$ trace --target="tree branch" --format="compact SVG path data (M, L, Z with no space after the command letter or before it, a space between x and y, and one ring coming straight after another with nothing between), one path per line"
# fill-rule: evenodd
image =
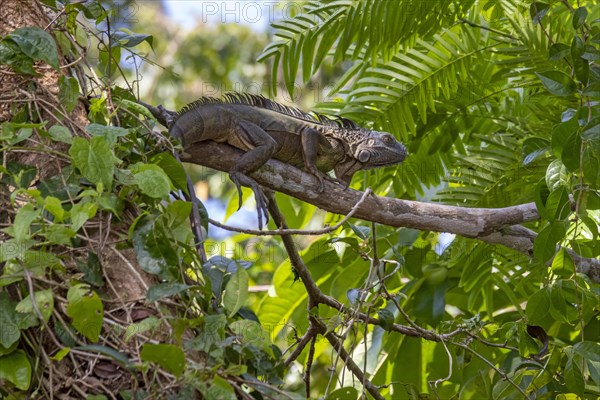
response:
M446 232L505 246L514 249L531 257L532 253L533 240L536 236L535 232L516 225L526 222L539 220L540 216L534 203L530 203L502 208L468 208L375 196L368 196L356 210L354 217L390 226L412 228L427 231ZM260 185L292 196L330 212L347 215L360 200L363 193L352 189L344 189L341 185L325 180L323 192L319 193L316 178L292 166L276 160L270 160L251 175ZM190 146L181 157L182 161L188 162L227 172L231 169L243 152L228 145L207 141ZM570 251L579 272L587 274L593 281L600 282L600 260L582 258Z

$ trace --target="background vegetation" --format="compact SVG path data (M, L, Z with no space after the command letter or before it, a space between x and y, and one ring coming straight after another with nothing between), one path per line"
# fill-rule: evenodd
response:
M205 398L209 399L292 398L588 399L600 396L598 271L581 269L566 248L589 260L600 257L600 30L598 1L310 1L279 6L267 31L242 23L202 23L187 29L164 17L164 3L40 1L23 10L18 0L3 2L0 50L1 239L0 252L0 396L8 398ZM378 195L491 209L535 201L540 218L524 225L537 234L530 255L465 237L371 224L354 218L330 234L293 237L310 280L297 281L289 260L295 253L278 238L251 235L215 236L205 209L233 214L237 201L225 175L194 166L183 168L173 155L179 145L156 131L161 129L136 99L177 108L198 97L234 89L274 96L282 102L352 118L367 127L389 131L408 146L410 157L401 167L363 172L354 178L352 188L370 188ZM279 193L276 200L289 226L304 229L336 224L341 218ZM191 227L186 169L198 184L203 229L210 235L203 245L209 258L203 262ZM249 190L245 207L253 207Z

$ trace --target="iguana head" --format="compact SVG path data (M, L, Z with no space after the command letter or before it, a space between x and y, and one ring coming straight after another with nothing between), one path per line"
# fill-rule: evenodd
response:
M392 165L400 163L406 158L407 154L406 147L402 144L390 133L378 131L372 131L360 128L356 130L354 136L345 140L348 146L348 157L336 166L334 170L337 178L349 183L353 174L357 171Z

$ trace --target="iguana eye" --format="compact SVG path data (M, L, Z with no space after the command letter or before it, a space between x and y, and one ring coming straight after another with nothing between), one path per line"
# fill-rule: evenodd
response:
M383 136L383 138L384 141L389 143L393 141L393 137L391 135L387 135Z

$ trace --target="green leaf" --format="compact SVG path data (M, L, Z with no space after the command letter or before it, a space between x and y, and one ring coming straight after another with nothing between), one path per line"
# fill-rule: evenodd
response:
M186 173L181 163L174 158L171 154L165 152L154 155L150 160L150 163L158 165L167 175L173 183L176 188L182 191L187 194L188 193L187 182L187 178Z
M534 239L534 245L533 249L535 258L544 263L551 259L556 252L556 244L563 239L566 234L566 229L563 222L555 221L549 224L539 232L538 236Z
M149 288L147 295L147 302L153 302L159 300L163 298L172 296L188 289L193 286L173 282L163 283L155 285Z
M577 118L573 118L561 123L554 126L552 132L552 147L554 155L558 158L560 158L564 147L570 137L578 134L579 124L578 126Z
M229 313L229 318L236 314L239 309L245 304L248 298L248 286L249 276L245 269L239 267L231 276L225 288L225 292L223 298L223 304L225 308Z
M549 59L554 61L562 59L570 54L571 50L569 46L563 43L555 43L550 46L549 53Z
M573 38L571 49L571 53L575 75L579 81L583 83L584 85L587 84L589 77L589 62L581 57L585 51L585 47L583 41L578 35Z
M71 156L73 165L80 170L83 176L95 184L102 183L106 189L110 189L112 185L115 164L120 161L115 156L106 139L103 137L92 137L91 141L79 137L73 138L73 143L69 151Z
M586 7L578 7L573 13L572 20L573 28L576 29L580 28L585 22L588 12Z
M70 353L70 349L69 347L65 347L61 349L53 356L51 357L50 358L55 361L59 361L59 362L66 356Z
M594 150L593 146L586 145L583 152L582 156L582 160L583 174L587 182L593 187L598 187L600 184L600 153Z
M54 217L55 222L60 222L64 219L65 215L65 211L62 206L61 202L57 197L49 196L44 199L44 209L51 213Z
M358 397L358 392L355 388L351 387L345 387L332 391L326 398L326 400L356 400Z
M73 205L70 211L70 217L72 225L72 230L76 232L90 219L94 217L97 211L97 204L89 202L84 203L80 202L74 205Z
M59 99L60 103L65 107L66 111L70 113L74 109L78 102L79 94L79 85L77 79L73 77L61 76L59 78Z
M569 253L563 248L561 248L556 255L552 262L551 268L553 273L559 276L568 277L574 274L576 271L574 263Z
M38 27L26 27L17 29L9 34L9 37L18 45L22 52L32 59L44 61L56 70L59 70L59 65L58 54L55 41L49 33Z
M564 220L570 215L571 211L571 205L567 191L565 187L561 185L552 191L548 197L545 207L546 211L544 217L550 220Z
M103 304L96 292L90 289L89 285L85 284L77 284L69 288L67 295L67 314L72 320L72 324L75 329L90 340L94 342L98 341L102 326L103 318Z
M116 144L117 138L126 136L130 133L129 130L121 127L111 126L104 125L95 123L92 123L86 126L86 130L91 136L96 137L104 137L108 143L109 147L113 147Z
M530 16L534 24L538 24L548 11L550 6L546 3L540 2L533 2L530 6Z
M39 215L39 210L35 209L34 205L32 203L28 203L21 207L18 211L13 223L13 236L16 241L20 242L30 237L29 230L31 224Z
M157 329L161 324L161 320L153 316L144 319L136 323L134 323L128 326L124 335L124 339L126 343L130 341L132 337L138 334L142 334L149 331L153 331Z
M597 83L593 82L595 83L591 83L583 90L582 94L585 96L588 96L596 99L600 98L600 83Z
M526 309L526 314L530 325L537 325L545 327L548 325L549 310L551 306L550 296L548 291L546 288L542 288L528 298Z
M21 335L20 330L30 328L28 327L36 326L39 322L35 316L30 314L24 314L16 312L15 308L17 303L9 299L7 292L0 292L0 328L0 345L5 348L9 348L18 341Z
M0 357L0 380L11 382L17 389L25 391L29 389L31 378L31 366L27 357L23 350L19 350L4 356Z
M143 193L153 198L166 198L169 194L171 187L171 182L163 170L158 165L148 164L139 172L134 174L136 183L140 188Z
M125 28L121 28L117 31L113 32L113 39L118 42L120 46L127 47L134 47L143 42L147 42L152 49L153 43L153 36L148 34L138 34L133 32Z
M103 271L102 265L98 256L92 251L88 251L88 256L86 262L84 262L81 260L76 260L76 265L79 270L84 273L84 278L85 282L89 283L94 286L99 287L104 286Z
M141 268L148 273L161 275L168 274L170 266L177 266L179 261L176 250L173 247L164 227L160 221L152 221L148 216L143 216L140 221L136 224L132 240L136 255Z
M393 325L395 319L393 314L390 310L386 309L382 309L378 310L378 318L380 322L380 326L384 329L390 332Z
M584 126L582 134L581 133L582 138L586 140L600 142L600 117L596 117L591 120Z
M584 358L596 362L600 362L600 345L598 342L590 341L579 342L574 344L573 348L576 354L578 354Z
M575 131L567 138L565 142L562 150L560 156L562 163L566 166L568 170L574 172L579 170L580 166L580 162L581 144L582 142L581 137L578 131Z
M547 186L551 193L560 187L568 185L568 172L566 168L561 161L557 159L552 162L548 167L546 173L546 182Z
M170 344L150 344L146 343L142 347L140 354L142 360L148 362L153 362L178 377L182 375L186 365L186 359L183 350L178 346Z
M242 343L246 344L251 343L258 347L269 344L270 342L267 332L263 328L261 324L255 321L249 320L237 320L230 324L229 326L233 333L240 338Z
M65 127L61 125L53 125L48 131L51 137L54 141L61 142L69 144L72 144L73 140L73 137L70 131Z
M569 357L565 366L564 375L565 384L570 391L576 394L581 398L584 398L585 385L585 381L583 375L579 366L577 362L575 362L574 357Z
M445 300L445 294L448 286L447 282L441 285L435 286L424 284L419 288L414 297L414 312L417 317L432 326L436 326L442 319L444 315L446 303Z
M133 368L134 366L133 364L125 354L118 351L110 347L102 345L91 344L91 345L78 346L73 349L87 351L91 351L99 353L109 357L119 362L128 368Z
M535 73L541 81L545 88L551 93L557 96L567 96L571 95L575 93L577 88L575 83L569 76L562 72L558 71L545 71L547 72Z
M38 309L44 318L47 323L54 309L54 304L53 293L51 289L46 290L38 291L34 293L35 302ZM37 316L33 307L31 295L29 295L18 303L15 308L16 311L22 313L29 313Z

